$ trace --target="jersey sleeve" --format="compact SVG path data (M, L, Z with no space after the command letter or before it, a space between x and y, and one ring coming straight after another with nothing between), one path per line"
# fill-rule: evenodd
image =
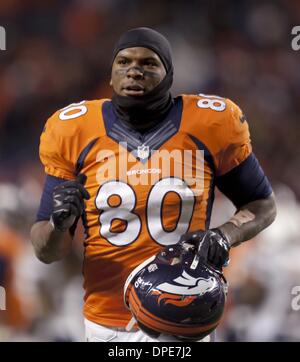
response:
M226 113L226 118L221 129L219 137L220 137L222 147L219 152L218 158L218 171L217 169L218 176L224 175L239 165L251 154L252 150L249 128L248 124L240 108L236 104L229 100L227 100L228 111Z
M101 116L101 106L105 99L99 100L82 101L78 103L73 103L59 110L48 119L40 139L40 147L39 152L41 161L44 166L47 175L68 180L72 180L76 177L82 158L90 148L89 148L99 137L104 132L99 125Z
M218 188L226 197L230 199L237 209L244 205L256 200L269 197L273 191L270 183L258 161L254 154L252 152L248 158L239 165L224 175L216 178L215 183Z
M74 179L74 171L75 167L71 157L69 147L70 147L68 137L65 137L63 128L62 121L59 120L57 112L52 116L47 121L40 139L40 146L39 151L40 159L44 167L46 174L56 177L69 180Z

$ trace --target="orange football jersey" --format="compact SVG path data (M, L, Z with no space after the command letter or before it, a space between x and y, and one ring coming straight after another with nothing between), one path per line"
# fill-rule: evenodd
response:
M165 121L144 134L131 130L116 117L110 100L85 101L71 105L58 111L48 120L41 137L40 150L40 157L47 174L72 181L78 173L83 173L88 177L85 186L92 197L86 202L84 221L86 230L85 253L83 271L84 275L85 301L84 313L86 318L98 324L125 327L131 317L123 302L123 288L125 280L134 267L160 250L163 246L173 244L179 241L181 235L189 231L208 229L214 194L214 178L226 173L244 161L251 152L249 132L247 123L242 116L241 110L230 100L201 94L202 95L183 95L174 99L174 105Z

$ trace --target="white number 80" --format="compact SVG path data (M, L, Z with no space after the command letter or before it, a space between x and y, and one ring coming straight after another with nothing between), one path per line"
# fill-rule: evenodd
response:
M216 96L212 95L212 96L200 93L199 96L206 97L202 99L201 99L197 102L197 106L200 108L209 108L216 111L220 112L225 110L226 108L226 104L222 99L221 97Z
M67 120L76 118L86 113L87 111L87 107L84 105L82 104L86 101L82 101L78 103L73 103L64 108L63 109L60 113L58 117L62 120ZM68 114L69 112L73 112L71 111L75 111L74 113Z
M166 178L157 182L152 188L148 196L146 210L145 220L149 234L155 242L161 245L169 245L177 242L182 234L186 233L189 227L193 214L195 200L193 191L186 185L184 181L178 178ZM139 237L142 226L142 222L140 217L135 211L137 200L135 191L126 183L119 181L109 181L101 186L96 197L95 204L100 213L99 219L100 225L100 235L113 245L118 246L123 246L131 244ZM175 192L180 199L180 215L174 230L170 231L165 230L164 227L161 212L165 197L170 192ZM112 222L116 219L123 220L126 224L126 229L120 232L115 232L111 230ZM117 195L121 201L117 206L110 206L109 199L112 195Z

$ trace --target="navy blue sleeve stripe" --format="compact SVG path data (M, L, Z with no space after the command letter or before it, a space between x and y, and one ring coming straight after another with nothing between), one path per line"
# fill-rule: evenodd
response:
M220 176L216 178L216 185L221 192L231 200L238 209L242 206L252 201L268 197L272 192L272 188L257 159L252 152L242 163L224 175Z
M98 141L99 137L93 140L84 148L80 154L76 164L76 175L78 175L83 167L85 159L88 154L96 142Z
M204 151L204 158L205 160L209 165L213 173L215 174L215 169L216 169L213 157L211 153L205 144L193 135L189 134L189 136L195 144L197 146L198 150L200 150Z

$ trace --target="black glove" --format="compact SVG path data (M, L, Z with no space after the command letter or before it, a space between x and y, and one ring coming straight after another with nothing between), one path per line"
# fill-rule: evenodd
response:
M86 180L86 177L83 173L77 176L76 181L67 181L59 185L54 188L53 197L53 212L50 221L54 228L58 230L63 232L69 229L73 225L74 221L82 215L84 208L84 199L88 199L91 197L87 191L83 186Z
M208 243L207 253L205 256L207 262L213 265L216 269L222 270L222 267L227 266L229 262L229 254L230 246L228 241L224 235L221 230L217 229L213 229L205 231L197 231L184 234L180 239L179 243L185 247L190 244L194 249L196 253L200 251L198 250L200 243Z

